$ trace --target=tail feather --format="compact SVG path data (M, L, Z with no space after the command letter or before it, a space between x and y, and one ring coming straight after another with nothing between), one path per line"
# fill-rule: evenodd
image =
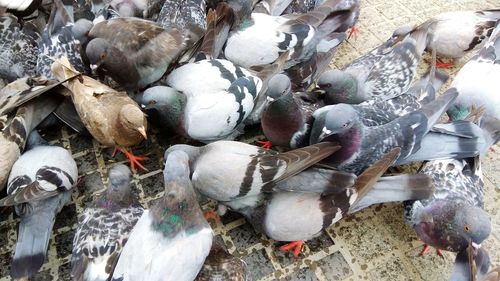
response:
M419 111L425 115L427 119L427 127L429 131L433 126L446 111L452 103L458 96L458 91L454 88L450 88L452 89L447 90L444 94L440 96L433 102L423 106Z
M415 42L415 46L416 52L420 57L422 55L426 47L427 43L427 37L428 29L426 28L418 28L413 30L410 34L409 38L411 38L416 41Z
M54 223L56 213L60 211L60 208L70 199L70 193L66 192L40 202L36 202L31 214L22 217L19 226L18 236L13 261L11 267L11 277L14 279L33 276L41 267L44 263L52 230ZM66 202L61 202L62 200Z
M406 174L408 175L403 175L383 177L378 180L370 191L360 200L349 209L349 213L354 213L375 204L404 201L409 200L418 200L427 198L433 194L434 189L431 178L429 176L422 174L416 174L412 175Z

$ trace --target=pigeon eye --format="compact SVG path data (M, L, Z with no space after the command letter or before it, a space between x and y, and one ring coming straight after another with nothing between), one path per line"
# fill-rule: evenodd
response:
M155 105L157 103L156 100L151 100L147 103L150 105Z
M349 123L344 123L342 126L342 128L347 128L348 124Z
M105 52L104 54L103 52L100 56L100 58L101 60L105 58L106 56Z
M467 225L464 226L464 231L467 232L471 231L470 230L470 227Z

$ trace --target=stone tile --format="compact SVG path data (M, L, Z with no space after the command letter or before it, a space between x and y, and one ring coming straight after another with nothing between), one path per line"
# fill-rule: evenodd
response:
M290 274L291 275L284 280L291 281L317 281L319 280L313 271L309 268L302 268L297 271Z
M372 280L380 280L380 281L384 280L391 281L413 281L412 277L406 273L406 269L398 258L394 258L387 262L386 262L370 271L369 274Z
M244 225L240 226L229 231L228 235L230 236L234 243L237 249L240 253L249 247L259 242L259 240L254 230L250 224L246 223Z
M354 274L353 273L348 264L340 252L336 252L322 259L318 262L319 266L329 281L342 280Z
M258 250L248 255L241 257L247 264L248 271L251 278L251 280L256 280L273 272L274 269L270 261L263 250Z

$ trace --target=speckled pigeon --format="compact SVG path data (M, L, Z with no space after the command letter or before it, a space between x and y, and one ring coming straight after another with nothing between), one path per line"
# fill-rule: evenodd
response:
M491 9L493 10L471 11L452 11L439 14L429 19L414 29L426 29L428 33L426 47L430 51L434 51L437 55L441 57L457 59L462 57L468 52L482 45L490 35L496 23L500 18L500 9ZM443 67L453 66L442 62L438 66Z
M400 149L394 148L375 164L358 177L355 183L344 182L344 184L336 182L336 174L329 176L323 175L323 181L319 175L318 179L325 184L323 192L279 192L258 195L251 198L244 198L226 203L232 209L244 215L257 231L264 233L271 238L278 241L295 241L281 248L282 250L295 249L294 255L298 256L305 240L309 240L319 235L321 231L346 216L350 208L366 195L380 177L399 155ZM303 183L299 182L287 183L301 189ZM293 177L284 181L283 184L293 181ZM330 184L329 181L337 183L336 185ZM297 178L302 176L298 173ZM314 185L314 181L309 182Z
M9 176L7 191L8 196L0 200L0 206L15 206L16 213L21 217L19 227L16 246L10 273L11 277L15 279L22 278L28 278L34 275L44 263L55 217L65 204L70 203L71 190L76 184L78 173L77 166L70 152L61 147L47 145L37 132L33 131L29 137L27 150L15 163Z
M488 252L483 248L479 248L476 253L471 255L474 261L474 265L472 267L469 258L468 247L458 253L457 253L455 261L449 281L462 281L479 280L483 280L483 278L488 272L490 264L490 258ZM471 270L473 267L475 270L475 279L471 279Z
M500 59L500 21L496 26L487 42L478 53L467 62L457 74L450 87L454 87L458 91L459 95L455 102L447 113L452 120L462 120L470 114L473 106L478 107L483 107L485 110L484 115L500 120L500 95L498 92L500 85Z
M425 243L424 251L430 246L444 250L456 252L462 251L470 245L477 250L485 239L491 234L491 224L488 214L483 210L484 204L484 184L478 156L473 158L436 160L426 163L420 172L431 177L436 190L432 196L424 200L411 201L405 202L405 217L407 221L415 230L418 237Z
M359 58L355 60L341 70L331 70L326 72L321 75L318 81L318 86L323 90L327 92L332 103L345 103L356 104L367 100L374 99L386 100L399 96L407 90L416 73L416 68L424 50L426 41L426 30L419 30L409 33L408 28L399 28L394 33L386 42Z
M270 192L275 188L275 184L304 170L328 156L340 148L330 143L322 143L282 153L257 147L246 143L231 141L217 141L201 147L180 144L172 146L166 150L165 155L178 150L184 151L189 155L191 171L191 176L194 188L201 193L208 197L221 202L252 196L265 192Z
M18 23L18 19L14 16L9 14L5 14L0 17L0 78L7 79L9 82L26 76L33 76L36 74L35 69L38 53L38 42L40 39L40 35L35 25L29 22L25 23L23 27Z
M210 252L206 259L204 264L195 280L196 281L246 281L250 279L246 262L240 258L234 256L229 253L222 242L220 242L214 238Z
M112 167L109 172L109 184L106 190L86 209L79 219L78 227L75 234L73 242L73 248L71 260L71 277L75 280L89 281L94 280L108 280L115 267L116 263L132 229L143 213L143 209L130 188L131 173L128 167L122 164L119 164Z
M81 73L90 73L90 68L83 61L81 55L81 42L91 26L87 24L83 21L75 25L72 20L72 18L61 1L62 0L54 0L49 21L42 34L42 38L39 43L39 53L36 64L36 70L37 74L42 75L50 79L56 79L51 70L51 66L54 61L62 57L67 57L73 66Z
M236 64L246 67L273 63L283 52L290 51L289 58L285 64L285 69L301 62L309 60L319 44L328 45L332 48L340 43L335 39L329 42L328 34L345 32L348 28L354 7L339 8L341 0L328 0L315 10L305 14L286 17L268 15L261 13L253 13L240 20L238 24L234 26L226 44L224 51L225 57ZM252 1L245 1L240 5L250 5Z
M404 159L420 149L420 143L425 136L458 95L453 89L448 91L434 101L423 106L418 110L398 118L384 125L373 127L363 126L360 116L352 105L346 104L338 104L322 118L314 114L315 118L311 132L310 143L316 143L322 141L338 142L342 148L323 162L341 170L358 174L368 167L393 147L401 147L401 154L398 159Z
M164 170L165 190L164 195L153 204L150 209L145 211L133 229L117 263L112 280L132 281L163 281L167 280L176 281L189 281L194 279L202 267L204 262L210 251L213 237L213 232L203 215L198 203L195 192L189 178L190 172L188 155L181 151L174 151L167 156Z

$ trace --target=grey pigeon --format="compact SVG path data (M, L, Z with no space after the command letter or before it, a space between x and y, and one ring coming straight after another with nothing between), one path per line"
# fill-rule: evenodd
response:
M328 156L340 148L330 143L322 143L282 153L257 147L246 143L231 141L217 141L201 147L180 144L172 146L166 150L166 157L171 152L179 150L186 152L189 156L192 182L195 189L204 195L220 202L224 202L255 195L265 192L270 192L275 188L275 184L304 170Z
M141 216L144 210L132 192L130 187L131 173L128 167L122 164L119 164L112 167L109 172L109 184L105 192L98 197L84 212L79 219L78 227L73 240L73 248L71 262L72 269L71 274L72 279L85 281L96 280L107 281L111 275L122 250L133 228L137 221Z
M40 268L45 259L55 217L62 207L70 202L72 189L76 184L78 173L77 166L70 152L61 147L46 145L37 132L33 131L30 135L27 146L27 150L14 164L8 180L7 197L0 200L0 206L15 206L16 213L21 217L19 227L16 246L11 268L10 274L13 279L32 277Z
M313 120L312 114L325 104L323 100L316 92L302 92L296 93L292 92L290 79L285 74L277 74L270 79L267 92L267 102L263 110L261 117L261 123L263 132L266 137L271 143L267 143L266 147L273 145L294 148L302 147L307 145L309 141L309 135Z
M490 260L488 252L483 248L479 248L477 252L471 255L474 261L474 265L472 267L469 260L468 247L458 253L457 253L455 261L449 281L460 281L481 280L488 272L490 264ZM471 279L471 268L476 268L475 279Z
M195 280L196 281L248 281L250 277L249 276L247 265L243 259L234 256L229 253L222 242L220 242L214 238L210 252L206 259L204 264Z
M500 9L491 9L493 10L471 11L452 11L439 14L429 19L414 29L426 29L428 33L426 47L428 51L434 51L437 55L441 57L457 59L462 57L468 52L482 45L490 35L496 23L500 18Z
M310 59L319 44L328 45L331 49L340 43L335 37L330 43L328 36L333 33L341 33L347 30L355 7L339 8L341 0L328 0L314 10L305 14L286 17L269 15L261 13L251 13L234 26L226 44L224 51L225 57L236 64L246 67L273 63L283 52L290 51L289 58L285 64L285 69L299 63ZM240 0L241 5L250 5L251 1Z
M51 14L47 25L43 31L41 39L39 43L39 52L36 64L36 70L37 74L42 75L50 79L56 79L51 70L51 66L55 60L63 57L67 57L73 66L81 73L90 73L90 69L87 64L83 62L81 55L81 42L91 26L85 25L83 21L76 25L73 22L72 17L66 9L61 0L55 0L52 6Z
M426 30L418 30L410 33L404 28L399 28L387 41L366 54L355 60L341 70L333 70L323 73L318 80L318 85L322 90L326 91L332 103L346 103L355 104L372 99L386 100L399 96L407 90L416 73L416 69L425 47L426 37Z
M165 29L153 22L136 18L116 18L100 22L93 26L88 35L90 40L85 49L85 53L89 60L92 69L104 72L124 88L130 91L137 91L158 80L162 77L171 63L179 56L186 46L181 30L175 28Z
M151 0L103 0L106 4L111 6L115 10L116 10L121 17L143 17L148 14L145 14L145 10L147 9L148 3Z
M500 24L498 22L489 39L477 54L470 59L460 70L453 81L450 87L454 87L458 91L459 95L452 107L447 112L449 116L452 120L463 120L470 114L474 106L478 108L483 106L484 110L484 116L489 116L500 121L500 96L497 91L500 86L500 82L498 78L500 74Z
M435 160L425 164L420 172L431 177L435 188L434 194L429 199L405 202L405 217L407 221L415 230L418 237L427 245L439 249L456 252L462 251L470 245L477 251L483 241L491 234L491 224L488 214L483 210L484 204L484 184L478 156L473 158Z
M30 101L18 108L14 117L12 118L7 118L1 125L2 131L0 135L0 153L2 156L0 159L0 190L4 189L10 172L15 162L24 150L29 133L58 106L60 101L57 96L47 96L45 95Z
M22 78L26 76L33 76L36 74L35 69L38 53L38 43L40 39L40 34L35 25L29 22L25 23L23 27L18 23L18 19L14 16L9 14L5 14L0 17L0 78L6 79L9 81L13 81L18 78Z
M327 184L323 192L301 192L285 191L268 194L263 194L254 198L244 198L228 204L230 208L244 215L257 231L264 233L272 239L279 241L295 241L280 249L285 250L295 248L294 255L298 256L303 242L317 236L326 228L346 216L351 206L355 204L366 195L380 177L398 156L400 149L395 148L357 178L355 183L336 183L335 174L330 178L324 177L328 181L335 182L335 185ZM301 182L295 182L295 186L301 188ZM265 201L256 206L254 202ZM293 177L283 182L293 181ZM300 177L300 173L295 177Z
M376 126L386 124L397 118L405 115L419 109L424 105L434 100L437 92L449 77L446 73L440 72L436 72L435 76L429 73L411 87L404 93L394 98L385 100L369 100L353 106L360 118L362 122L365 126ZM336 105L330 105L322 108L315 112L315 116L323 117L329 110L335 110ZM325 103L330 103L329 95L326 93Z
M368 127L363 124L359 114L352 105L346 104L334 105L335 109L330 110L323 118L313 115L315 119L311 130L310 143L316 143L322 141L328 141L337 142L342 148L330 157L323 161L341 170L358 174L372 164L384 154L394 147L401 147L401 154L397 160L406 158L420 149L420 143L425 136L457 96L456 91L450 90L445 93L434 101L423 106L418 110L398 118L384 125L373 127Z
M145 211L133 229L117 263L112 280L135 281L145 280L152 281L169 280L182 281L194 280L210 251L213 237L213 232L204 217L197 200L195 192L189 178L190 172L188 155L179 150L167 155L164 171L165 189L164 195L153 204L150 209Z

